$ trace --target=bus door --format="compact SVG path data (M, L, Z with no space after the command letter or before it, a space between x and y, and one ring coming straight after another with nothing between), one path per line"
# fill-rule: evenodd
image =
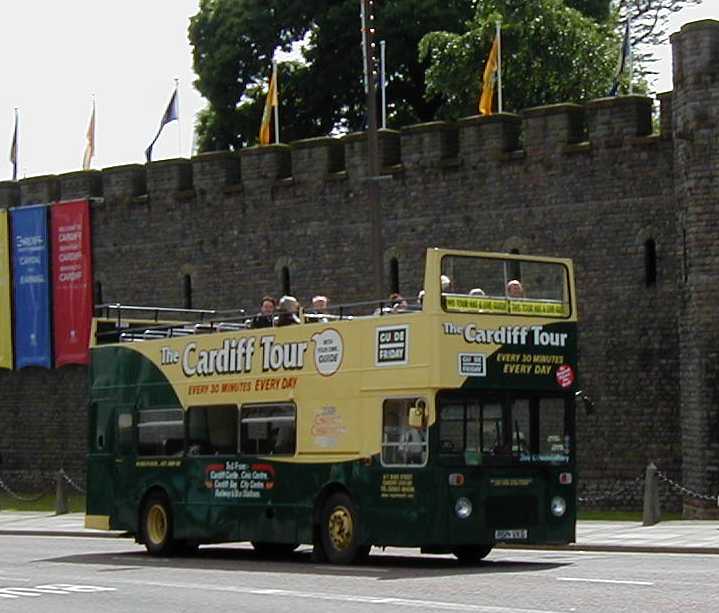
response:
M374 543L395 545L412 544L418 541L432 542L432 534L436 527L435 512L438 485L432 467L428 465L428 430L429 404L428 399L415 397L387 398L382 401L382 436L379 463L374 463L374 486L373 507L369 512L370 529Z
M87 515L111 516L113 510L112 506L114 498L114 465L115 461L114 452L114 421L115 417L114 404L105 400L91 401L89 406L90 420L88 447L88 469L87 482L88 486L87 499Z
M120 405L115 408L114 415L114 444L115 452L113 466L113 481L115 489L114 495L115 517L122 526L133 526L136 521L136 512L134 508L134 503L136 488L136 444L135 427L135 409L134 405Z

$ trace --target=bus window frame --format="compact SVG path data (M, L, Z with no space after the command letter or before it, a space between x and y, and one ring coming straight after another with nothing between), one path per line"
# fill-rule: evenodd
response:
M408 395L390 396L382 398L380 416L381 420L380 435L380 463L382 467L391 468L422 468L427 466L429 462L430 450L430 430L429 425L430 406L426 396L418 395ZM385 445L384 441L385 427L385 404L389 401L398 401L396 400L415 402L422 399L427 407L426 422L422 429L423 435L423 440L422 445L424 452L424 459L422 463L385 463L384 456ZM390 444L389 446L399 449L402 444L409 445L417 443L406 442L404 443L400 442Z
M245 403L239 406L238 424L237 433L237 443L238 455L245 456L273 456L285 458L289 458L296 457L298 453L299 442L298 429L298 409L296 403L292 400L287 401L265 402L259 402ZM261 453L249 452L245 450L242 443L243 423L264 423L274 421L288 421L291 419L293 423L293 451L290 453L272 453L274 452ZM262 418L243 418L244 410L252 408L279 407L283 406L290 407L293 412L292 417L284 416L280 416L266 419Z
M499 296L490 295L484 296L473 296L452 292L440 291L440 300L442 309L445 313L471 315L477 314L482 315L496 315L518 317L545 318L553 320L570 320L573 316L573 300L571 282L572 276L568 267L564 262L548 261L541 259L537 260L524 257L494 257L448 253L443 255L440 260L440 274L445 274L445 260L449 259L492 260L504 264L505 276L508 263L523 263L561 267L564 272L564 289L566 289L566 304L563 300L558 302L546 299L511 298L506 294ZM507 301L507 311L464 311L447 308L445 296L458 296L470 298L482 298ZM512 310L511 303L541 303L546 302L566 306L566 314L560 315L516 312ZM508 277L505 281L505 285L510 280Z

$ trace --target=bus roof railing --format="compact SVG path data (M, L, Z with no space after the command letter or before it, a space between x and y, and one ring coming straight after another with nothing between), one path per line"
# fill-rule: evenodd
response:
M258 315L248 316L244 309L234 309L225 311L130 305L114 303L95 306L97 316L115 324L113 329L96 330L96 339L100 344L116 342L132 342L201 334L260 328L252 325ZM397 305L386 299L344 303L327 307L323 312L308 310L300 311L300 323L326 323L343 320L406 313L415 313L421 310L421 305ZM185 321L168 321L170 315L191 316ZM163 322L163 316L169 316ZM273 327L278 325L274 320ZM141 316L149 313L149 317Z

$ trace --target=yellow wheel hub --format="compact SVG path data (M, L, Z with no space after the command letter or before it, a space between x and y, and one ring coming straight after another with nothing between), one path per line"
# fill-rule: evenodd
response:
M351 513L345 506L337 506L332 512L329 518L328 525L329 536L335 548L339 551L345 550L350 547L353 541L353 521Z
M168 527L168 521L167 514L163 506L159 504L154 504L149 510L147 516L147 531L149 539L156 545L162 544L166 538Z

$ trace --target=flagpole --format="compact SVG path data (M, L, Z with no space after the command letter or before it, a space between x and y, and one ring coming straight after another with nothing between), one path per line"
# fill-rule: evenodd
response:
M386 99L386 41L382 40L380 43L380 60L381 68L380 66L381 78L381 92L382 114L382 128L386 130L387 126Z
M275 143L278 144L280 143L279 136L279 101L278 104L274 105L274 112L275 134ZM279 100L279 88L277 76L277 61L273 58L273 77L275 85L275 96L278 102Z
M182 157L182 135L181 128L182 130L180 115L179 92L179 77L174 79L176 86L176 105L177 111L178 133L178 157Z
M497 70L498 80L497 82L498 86L498 112L503 113L502 85L502 72L501 49L501 29L500 24L502 23L498 20L496 23L496 36L498 44L498 53L497 58L498 66Z
M631 11L628 11L627 15L628 25L628 56L629 68L628 72L629 74L629 94L632 95L633 93L633 56L631 42Z

